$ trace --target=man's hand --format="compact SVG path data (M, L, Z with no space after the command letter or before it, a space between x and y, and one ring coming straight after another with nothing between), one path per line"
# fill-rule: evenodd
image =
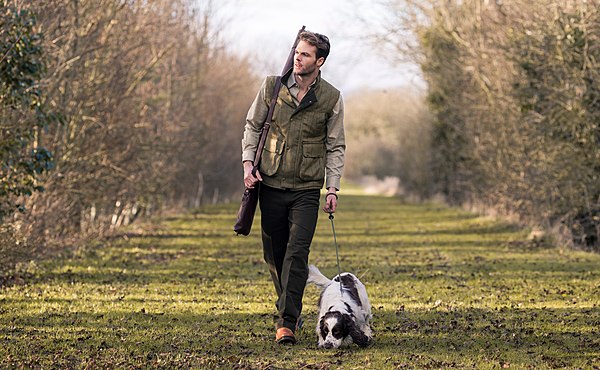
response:
M334 187L330 187L327 192L325 202L325 206L323 207L323 211L327 213L333 213L336 211L337 205L337 197L336 190Z
M256 171L256 175L255 177L252 173L253 165L253 161L245 161L243 162L244 174L244 183L245 187L249 189L253 189L255 186L257 182L262 181L262 177L258 171Z

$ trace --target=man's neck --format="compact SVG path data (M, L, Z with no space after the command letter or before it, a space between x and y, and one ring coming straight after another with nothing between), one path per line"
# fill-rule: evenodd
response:
M303 75L294 74L294 78L296 82L301 90L307 90L311 84L315 81L319 73L319 72L318 68L317 70L309 75Z

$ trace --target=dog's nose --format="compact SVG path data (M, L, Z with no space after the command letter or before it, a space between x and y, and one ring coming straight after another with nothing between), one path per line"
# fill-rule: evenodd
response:
M331 349L333 346L333 344L328 342L326 343L322 346L326 349Z

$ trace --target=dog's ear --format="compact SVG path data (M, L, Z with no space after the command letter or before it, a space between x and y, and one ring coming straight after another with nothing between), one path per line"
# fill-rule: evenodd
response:
M348 317L347 326L351 337L354 343L361 347L367 347L371 342L371 338L366 335L356 324L356 323L352 318Z
M325 326L325 321L324 323L325 316L323 316L319 321L319 333L320 337L324 339L327 337L327 333L325 331L326 327Z

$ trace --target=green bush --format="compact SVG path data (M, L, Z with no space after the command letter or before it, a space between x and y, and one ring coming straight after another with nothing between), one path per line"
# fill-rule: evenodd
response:
M36 19L28 9L18 9L3 0L0 4L0 171L0 221L17 210L24 211L23 198L43 189L37 180L39 175L53 167L52 154L37 142L39 130L45 128L51 121L51 115L47 114L42 107L42 93L39 83L45 69L41 44L41 34L35 31Z
M420 62L428 88L428 104L434 115L431 152L434 187L444 194L451 203L482 205L503 214L515 215L524 221L550 229L559 230L566 240L585 247L598 248L600 228L600 91L598 84L600 77L600 9L585 3L567 4L550 0L537 2L517 1L504 4L493 2L483 4L479 1L446 2L432 1L433 6L413 19L422 21L414 29L420 44Z

